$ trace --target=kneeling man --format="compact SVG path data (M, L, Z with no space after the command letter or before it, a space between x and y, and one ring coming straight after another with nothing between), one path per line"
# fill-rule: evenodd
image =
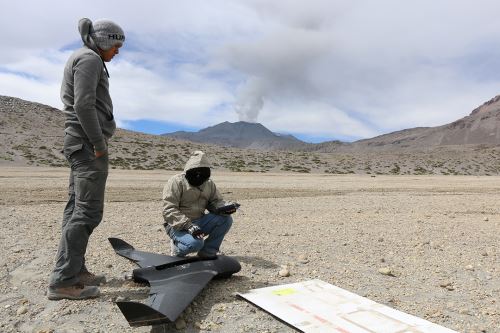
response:
M216 257L224 237L231 227L233 220L229 214L234 213L236 209L220 214L216 214L218 208L225 206L225 202L217 189L215 184L210 178L211 173L209 161L202 151L195 151L186 164L183 173L175 175L169 179L163 190L163 209L164 225L167 233L171 239L171 255L183 257L190 253L196 252L199 257Z

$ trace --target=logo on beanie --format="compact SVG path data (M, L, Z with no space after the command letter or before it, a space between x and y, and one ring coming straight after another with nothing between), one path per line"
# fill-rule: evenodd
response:
M125 38L125 36L120 34L108 34L108 39L111 39L119 41L123 41Z

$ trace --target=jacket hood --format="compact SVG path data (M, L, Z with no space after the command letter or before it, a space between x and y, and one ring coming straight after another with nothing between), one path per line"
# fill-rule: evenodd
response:
M187 162L184 168L184 172L185 172L191 169L202 167L206 167L211 168L211 165L208 159L205 154L201 151L194 151L191 156Z
M91 20L87 18L83 18L79 20L78 27L79 32L81 36L83 42L85 46L89 47L92 50L98 54L99 54L99 52L96 44L90 34L92 33L93 29L93 25Z

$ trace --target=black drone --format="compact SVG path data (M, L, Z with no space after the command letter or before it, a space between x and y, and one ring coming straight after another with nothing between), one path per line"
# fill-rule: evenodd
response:
M150 284L149 298L145 303L126 301L115 302L131 326L155 325L174 322L181 313L213 278L227 278L240 271L241 267L238 261L228 256L220 255L213 258L185 257L176 257L136 250L133 246L118 238L108 238L116 253L136 263L140 268L133 270L132 277L135 282Z

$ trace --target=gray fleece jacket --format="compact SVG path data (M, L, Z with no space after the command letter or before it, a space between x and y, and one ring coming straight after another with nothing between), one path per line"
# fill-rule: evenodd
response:
M63 103L63 112L66 116L65 127L65 132L75 136L86 138L93 144L96 151L107 151L107 139L111 138L116 128L113 113L113 106L109 91L109 85L107 73L104 64L90 35L91 21L80 21L79 30L85 45L73 53L68 60L64 69L61 91L61 99Z

